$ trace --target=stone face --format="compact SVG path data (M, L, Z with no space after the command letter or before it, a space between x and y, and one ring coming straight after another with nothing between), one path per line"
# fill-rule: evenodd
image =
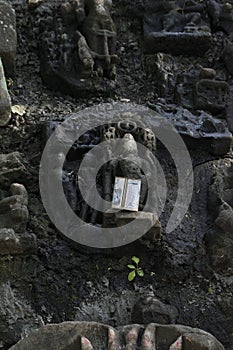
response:
M43 327L34 332L14 346L9 350L30 350L35 347L38 350L45 350L49 348L51 350L66 350L77 349L84 350L88 349L115 350L119 350L123 348L134 350L151 350L156 348L163 349L168 349L181 335L184 343L184 349L201 350L224 350L224 347L210 334L200 330L178 325L165 326L153 323L146 326L136 324L120 327L116 329L109 326L94 322L66 322L59 324L54 324Z
M4 71L1 58L0 59L0 126L8 125L6 124L9 122L11 115L11 101L7 88L6 79L5 81Z
M178 316L178 312L176 308L169 305L163 303L155 297L151 296L142 298L136 303L132 312L132 323L141 323L146 324L154 322L164 324L168 324L175 323Z
M31 254L35 254L37 249L36 248L36 239L34 235L29 233L17 235L14 231L13 229L0 229L0 256L11 255Z
M16 49L17 44L16 23L15 12L11 5L4 1L0 1L0 19L1 17L0 26L0 56L2 60L6 76L13 77L15 73L15 69Z

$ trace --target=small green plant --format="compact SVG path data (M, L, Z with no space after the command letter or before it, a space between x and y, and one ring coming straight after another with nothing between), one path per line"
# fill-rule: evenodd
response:
M144 276L144 272L142 268L140 267L139 266L140 259L138 257L134 256L133 255L132 260L134 263L135 264L131 264L127 265L128 268L132 270L128 275L128 281L133 281L135 278L137 274L139 277L143 277Z

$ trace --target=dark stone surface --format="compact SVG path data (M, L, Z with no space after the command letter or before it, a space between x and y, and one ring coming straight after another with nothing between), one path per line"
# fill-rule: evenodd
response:
M160 33L152 33L144 35L144 50L145 54L151 54L161 52L169 54L171 53L174 55L185 55L200 56L204 53L211 48L212 41L210 33L164 33L158 32Z
M0 25L0 56L3 62L5 73L7 77L14 77L15 73L16 48L17 44L16 23L15 12L11 5L5 1L0 1L0 16L1 20Z

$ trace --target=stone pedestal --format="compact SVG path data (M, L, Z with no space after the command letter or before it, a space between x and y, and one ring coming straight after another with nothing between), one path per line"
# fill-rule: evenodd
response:
M129 223L134 220L137 220L137 228L141 226L141 230L143 233L144 227L148 225L148 221L150 224L151 228L143 237L143 239L147 239L148 240L153 241L157 240L161 238L161 226L160 222L156 219L154 214L149 212L137 211L139 212L123 211L117 211L113 213L108 213L107 211L104 215L103 220L103 227L118 227L123 226Z

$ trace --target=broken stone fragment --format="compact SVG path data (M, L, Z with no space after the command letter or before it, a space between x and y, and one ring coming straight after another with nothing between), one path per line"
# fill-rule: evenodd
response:
M36 239L34 235L28 233L24 235L19 235L15 234L14 230L5 228L4 229L0 229L0 256L10 255L29 254L35 254L37 250L36 241Z
M140 299L135 305L132 312L132 323L142 323L147 324L153 322L157 322L161 324L171 324L176 322L178 316L178 312L176 308L170 305L165 304L153 296L147 296Z
M30 174L22 162L22 157L20 153L18 152L12 152L14 153L4 154L0 154L0 185L4 187L4 188L9 186L13 183L15 182L19 182L23 184L28 184L28 180L29 180L31 176Z
M0 56L2 60L6 76L9 77L13 77L15 74L15 69L16 51L17 43L16 22L15 11L9 3L4 1L0 1Z
M23 232L26 228L27 223L28 219L28 211L27 207L28 203L28 197L27 192L24 186L20 184L15 183L11 185L11 191L12 195L8 197L1 200L0 203L0 228L12 228L19 232Z
M6 79L5 81L4 71L1 58L0 59L0 126L4 126L7 125L11 117L11 101L7 88Z

